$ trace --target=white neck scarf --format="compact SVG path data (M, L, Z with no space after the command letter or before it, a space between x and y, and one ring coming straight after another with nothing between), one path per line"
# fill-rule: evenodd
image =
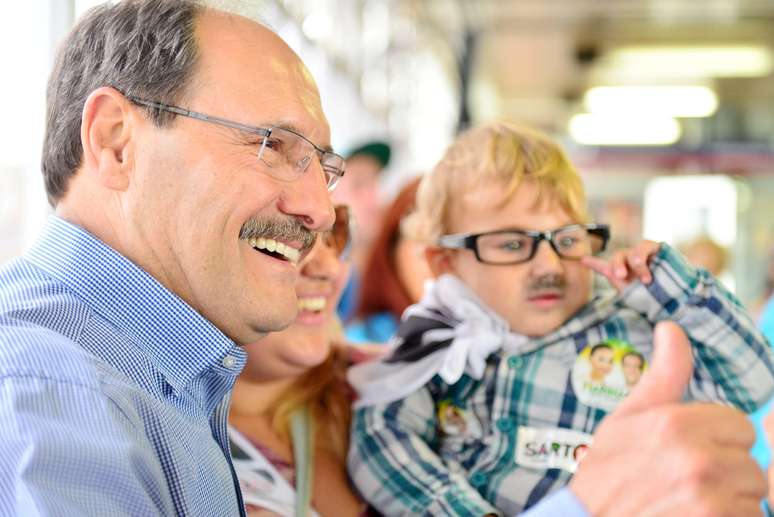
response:
M401 331L405 329L415 319L438 321L438 328L432 328L413 338L421 340L418 349L443 341L451 340L449 345L421 356L415 360L400 361L404 339L397 335L390 343L393 349L391 354L379 361L352 366L348 373L348 380L359 395L356 407L387 403L404 398L424 385L437 374L447 385L454 385L465 373L478 380L482 378L485 370L487 357L502 348L510 352L520 352L529 341L528 337L510 332L508 323L491 309L459 279L451 275L443 275L436 280L427 282L425 286L425 294L419 303L408 308L402 316Z

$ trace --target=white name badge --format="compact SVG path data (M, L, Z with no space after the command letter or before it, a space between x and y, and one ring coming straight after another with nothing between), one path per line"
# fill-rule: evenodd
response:
M574 473L578 464L585 454L592 441L592 435L569 429L559 428L537 428L520 425L517 436L517 447L515 461L520 466L542 469L558 468Z

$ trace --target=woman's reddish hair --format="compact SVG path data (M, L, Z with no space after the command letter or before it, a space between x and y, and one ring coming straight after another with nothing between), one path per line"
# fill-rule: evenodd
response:
M413 303L406 289L399 279L395 263L395 248L400 236L401 220L414 209L415 199L421 176L407 182L384 212L380 229L372 245L361 280L358 306L355 315L360 319L376 313L387 311L399 318L403 311Z

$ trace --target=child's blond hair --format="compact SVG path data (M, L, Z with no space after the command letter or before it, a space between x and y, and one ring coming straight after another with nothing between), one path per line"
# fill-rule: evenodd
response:
M547 136L537 131L502 122L494 122L462 132L447 150L441 161L423 179L417 193L416 209L404 222L402 228L411 238L432 244L448 231L449 214L453 204L461 194L468 192L485 182L496 182L502 185L504 193L503 202L507 202L524 180L535 181L539 188L539 195L535 202L540 203L549 195L551 201L556 201L577 222L587 222L585 191L579 175L559 145Z

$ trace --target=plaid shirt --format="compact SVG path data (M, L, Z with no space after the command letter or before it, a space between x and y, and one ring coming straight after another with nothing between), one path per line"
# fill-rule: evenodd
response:
M625 342L648 358L652 354L653 326L662 319L679 322L691 340L694 354L694 374L687 393L688 399L726 402L748 412L767 401L774 390L774 360L771 349L737 299L703 270L691 267L671 248L664 244L652 263L653 281L649 286L636 282L619 295L609 291L597 296L559 329L543 337L532 339L516 354L499 350L489 355L483 377L478 381L467 375L452 385L445 384L437 375L421 389L398 401L359 408L355 413L348 464L351 477L364 498L385 515L453 515L478 517L489 513L515 515L567 484L572 475L567 469L526 467L516 462L519 435L525 427L540 429L563 428L591 434L608 412L580 401L571 379L576 360L587 347L610 339ZM466 432L459 434L442 432L438 409L450 403L464 413Z
M155 515L228 516L244 514L229 452L226 422L229 392L246 359L246 353L204 318L133 263L78 227L52 216L40 240L28 254L0 268L0 515L67 515L122 516Z

